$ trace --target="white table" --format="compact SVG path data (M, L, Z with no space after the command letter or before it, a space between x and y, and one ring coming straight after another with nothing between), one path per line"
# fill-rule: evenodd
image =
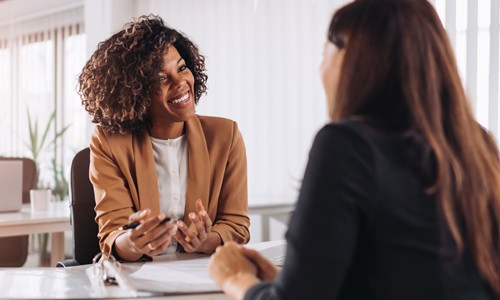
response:
M64 259L64 232L71 229L69 208L67 203L61 202L57 203L55 202L50 204L48 212L42 212L32 213L29 204L24 204L20 212L12 212L0 213L0 237L26 235L40 233L51 233L51 266L55 267L58 260Z
M58 268L0 268L0 299L19 299L104 299L118 298L121 299L137 299L130 296L128 292L119 286L106 286L96 288L89 273L91 265L82 265L74 267ZM227 300L230 298L221 292L211 292L209 293L199 292L179 294L173 294L143 291L136 296L151 299L184 300ZM248 247L258 250L261 254L272 261L283 256L285 251L286 243L282 240L271 241L253 244L249 244ZM145 264L155 264L155 261L151 262L139 263L123 263L121 268L122 272L128 276L133 272L136 271ZM187 258L190 254L178 254Z

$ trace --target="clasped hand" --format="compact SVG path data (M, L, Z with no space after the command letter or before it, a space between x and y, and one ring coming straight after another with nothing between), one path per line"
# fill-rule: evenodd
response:
M210 275L220 288L233 299L242 299L248 289L253 285L259 282L260 280L271 281L276 278L278 271L275 265L255 250L246 248L233 242L229 242L222 246L218 247L215 252L211 257L209 265L209 269Z
M129 223L138 222L141 224L133 229L127 231L126 236L130 248L133 253L140 254L145 254L149 256L154 256L163 252L169 245L172 237L176 239L186 252L207 252L204 244L208 241L209 235L212 231L212 222L200 199L195 202L196 212L189 212L188 217L191 222L189 226L181 220L176 221L161 222L167 217L163 214L154 217L150 217L150 210L148 209L136 212L129 216Z
M176 224L179 230L175 233L174 237L183 248L185 252L191 253L192 252L212 252L211 247L204 247L206 242L208 242L209 234L212 234L212 221L204 208L200 198L195 203L196 212L189 212L188 217L191 222L189 226L179 219Z

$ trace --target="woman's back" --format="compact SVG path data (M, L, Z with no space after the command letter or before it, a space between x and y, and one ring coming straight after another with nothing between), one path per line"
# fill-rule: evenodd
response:
M427 180L417 168L416 155L422 145L392 133L356 122L346 121L325 126L319 133L312 148L297 207L287 232L288 250L284 269L271 293L265 291L265 284L252 288L246 299L276 299L300 299L320 299L385 299L495 299L479 274L467 249L462 257L458 259L456 248L439 210L438 201L425 193Z
M419 154L425 147L418 138L404 138L398 134L352 122L343 125L355 134L359 134L372 152L371 168L373 176L373 193L369 199L367 219L363 228L364 244L357 249L358 257L353 259L356 265L352 272L353 276L352 289L348 291L349 281L346 282L346 293L367 293L359 299L456 299L492 299L483 280L480 276L466 248L462 258L458 257L457 249L443 219L438 200L424 191L432 180L424 175L419 165L420 161ZM368 288L364 291L359 286L364 282ZM352 299L352 296L346 295L345 299Z

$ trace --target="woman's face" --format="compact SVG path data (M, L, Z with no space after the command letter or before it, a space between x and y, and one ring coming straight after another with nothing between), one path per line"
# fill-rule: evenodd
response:
M326 41L324 45L323 57L320 68L323 86L327 100L328 108L330 112L335 100L337 87L338 83L345 51L342 49L338 49L337 46L329 41Z
M150 114L153 122L153 127L159 123L164 124L168 123L185 121L191 118L195 114L194 87L194 77L191 71L187 66L186 63L174 46L169 46L165 51L163 55L163 62L160 73L158 74L159 84L159 89L152 99Z

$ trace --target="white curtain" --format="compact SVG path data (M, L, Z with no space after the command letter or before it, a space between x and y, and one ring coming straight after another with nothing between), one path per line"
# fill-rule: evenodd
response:
M499 17L500 12L499 0L486 0L482 1L472 0L434 0L434 4L445 26L454 47L460 72L470 100L478 121L492 132L499 139L499 125L498 121L499 111L498 101L499 95Z
M38 124L39 139L53 111L57 112L47 139L46 149L40 157L39 162L41 170L41 180L50 186L52 160L56 159L57 163L62 166L68 165L68 161L73 154L65 153L62 149L72 149L77 147L67 147L76 141L71 139L68 133L64 136L68 142L61 140L59 144L54 146L48 143L54 139L54 135L70 122L79 115L67 114L73 105L81 107L80 102L75 100L78 96L74 87L75 63L80 70L85 56L85 41L83 33L83 6L65 7L60 10L53 10L48 14L43 14L15 19L0 25L0 93L2 105L0 124L4 130L5 137L0 144L0 155L32 157L29 149L28 110L34 125L36 120ZM82 118L77 118L76 123L80 123Z

